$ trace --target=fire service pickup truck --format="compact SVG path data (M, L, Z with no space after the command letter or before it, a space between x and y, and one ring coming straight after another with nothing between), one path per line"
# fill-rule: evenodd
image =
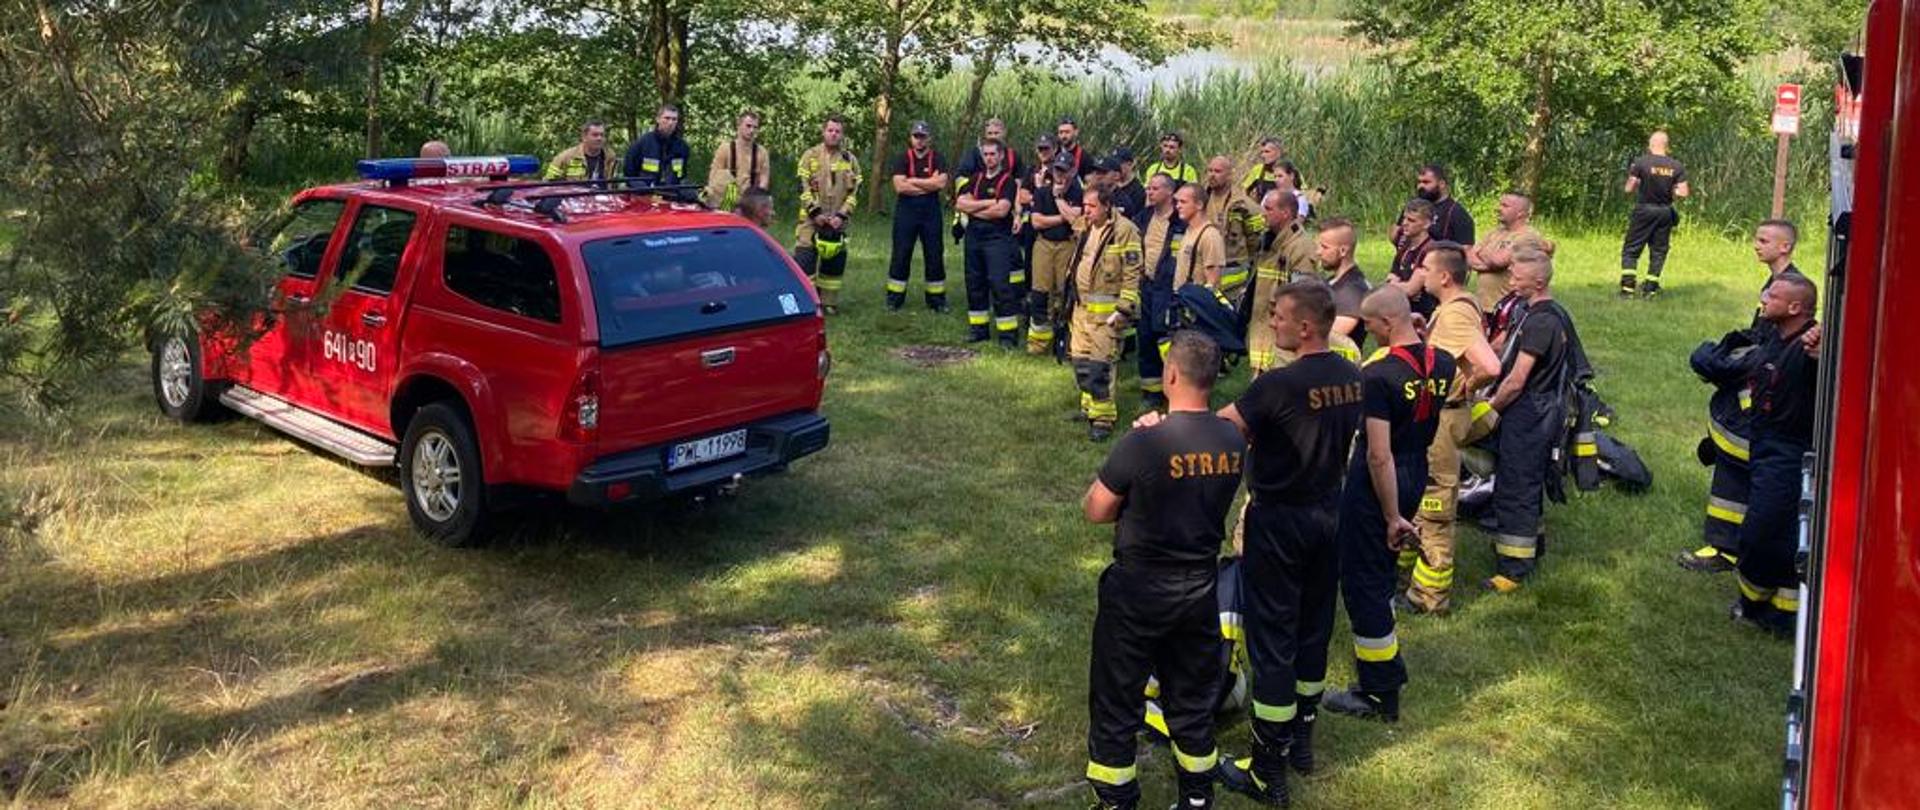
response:
M729 489L745 475L774 471L827 446L830 426L818 412L830 359L817 299L807 279L774 241L738 217L670 201L686 190L630 187L624 183L507 182L539 166L531 156L361 161L362 182L312 188L297 194L259 242L284 269L270 306L247 326L218 329L210 316L196 335L160 335L152 344L152 381L159 408L170 417L193 422L230 409L361 466L397 466L410 519L423 535L447 545L470 545L484 537L492 507L509 489L561 492L572 504L596 506Z

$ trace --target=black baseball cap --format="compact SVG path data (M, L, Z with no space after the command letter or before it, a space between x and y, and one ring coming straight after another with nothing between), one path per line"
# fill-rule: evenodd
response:
M1093 170L1103 172L1116 172L1120 171L1120 164L1111 156L1096 159L1091 165Z
M1110 156L1111 160L1118 164L1122 164L1134 161L1136 157L1130 147L1124 146L1120 146L1113 150Z
M1163 141L1171 140L1183 146L1184 144L1184 138L1179 132L1170 130L1163 135L1160 140Z
M1077 127L1077 121L1071 116L1062 115L1055 126L1066 125L1072 125Z
M931 129L929 124L923 120L917 120L912 123L910 133L912 135L931 135Z
M1069 152L1061 151L1050 162L1049 167L1055 170L1070 171L1075 168L1075 163L1074 156Z
M1036 148L1045 148L1049 149L1056 148L1057 144L1056 140L1052 134L1042 134L1036 138L1035 144Z

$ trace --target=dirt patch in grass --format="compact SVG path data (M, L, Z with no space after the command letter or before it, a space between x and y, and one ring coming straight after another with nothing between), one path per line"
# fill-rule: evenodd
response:
M894 352L895 356L911 365L923 368L934 368L960 364L976 359L979 354L974 350L958 347L944 346L919 345L900 348Z

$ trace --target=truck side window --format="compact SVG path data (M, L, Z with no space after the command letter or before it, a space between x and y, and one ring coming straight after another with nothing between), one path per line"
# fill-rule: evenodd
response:
M345 206L344 200L314 199L299 204L285 213L276 227L268 226L272 235L267 244L268 255L284 263L288 275L309 280L317 276L330 238L339 221Z
M553 323L561 322L561 305L557 274L548 252L536 242L475 228L452 226L448 231L444 253L443 282L451 291L480 305L532 319Z
M392 290L401 260L417 217L412 212L363 204L357 215L347 241L341 253L339 267L334 277L334 284L345 282L357 291L384 296Z

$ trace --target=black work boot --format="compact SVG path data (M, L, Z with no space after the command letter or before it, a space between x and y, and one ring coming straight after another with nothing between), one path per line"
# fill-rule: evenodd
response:
M1660 282L1658 276L1651 276L1641 282L1640 289L1641 296L1645 298L1650 299L1657 297L1661 290Z
M898 312L904 307L905 299L905 293L888 292L886 295L886 309L890 312Z
M1304 697L1297 697L1298 714L1290 724L1291 739L1288 751L1288 762L1295 772L1304 775L1311 774L1315 768L1315 762L1313 750L1313 733L1321 696Z
M1090 806L1090 810L1137 810L1141 794L1138 781L1130 781L1123 785L1109 785L1094 783L1092 787L1095 795L1095 802Z
M1171 806L1169 810L1210 810L1214 805L1215 791L1214 786L1216 769L1192 774L1175 765L1175 773L1180 799Z
M1287 736L1287 724L1255 720L1254 724L1253 755L1236 761L1223 757L1215 775L1220 784L1265 806L1286 808L1290 803L1290 793L1286 782ZM1265 733L1277 741L1275 745L1264 742L1262 728L1268 729Z
M1093 442L1104 442L1112 436L1114 423L1103 421L1089 421L1089 439Z
M1694 551L1688 552L1680 552L1676 557L1676 561L1680 567L1692 571L1707 573L1718 573L1736 570L1736 561L1730 558L1723 552L1711 545L1706 545Z
M1358 718L1392 723L1399 721L1399 691L1395 690L1372 692L1352 689L1348 690L1336 690L1326 695L1323 704L1330 711Z
M1637 278L1635 273L1631 272L1623 272L1620 278L1619 296L1622 298L1630 298L1636 295L1637 288Z

